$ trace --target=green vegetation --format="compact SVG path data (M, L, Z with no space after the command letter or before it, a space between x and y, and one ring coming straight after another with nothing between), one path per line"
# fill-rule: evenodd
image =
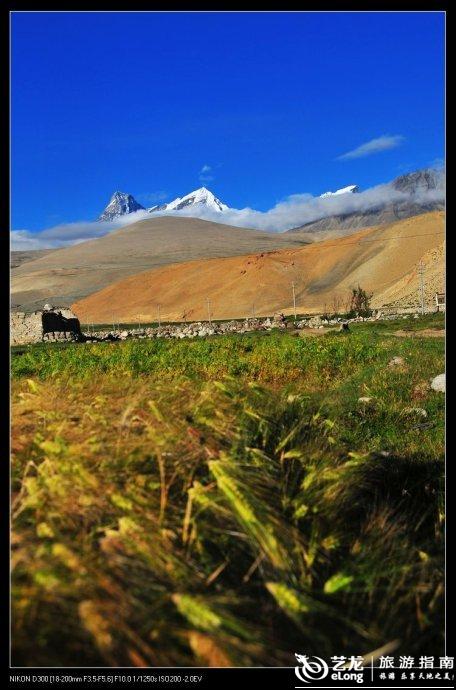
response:
M357 316L369 316L373 313L370 307L370 303L373 293L369 293L364 290L359 284L357 288L353 288L352 291L350 305L350 313Z
M445 314L435 312L429 314L421 315L415 318L413 316L401 317L389 320L382 320L371 322L358 322L351 325L356 331L362 330L367 332L386 333L393 333L398 330L407 331L418 331L431 329L437 331L442 331L442 336L444 335L445 321Z
M301 379L304 371L328 378L349 373L356 362L367 362L383 354L379 343L355 335L351 338L334 336L323 343L320 339L309 340L274 332L260 336L255 334L216 336L207 339L181 340L132 340L119 343L88 343L69 347L53 348L41 345L32 347L13 357L12 368L13 376L35 375L42 378L66 376L73 378L89 378L97 374L110 373L126 377L151 374L174 378L178 376L212 378L228 375L237 376L242 375L267 381L289 381Z
M444 370L443 338L397 337L388 334L403 325L431 327L426 320L357 324L351 333L306 337L274 332L265 335L221 336L198 340L163 340L20 348L13 351L13 664L18 665L291 665L296 649L317 655L363 654L398 638L401 653L443 654L444 563L443 558L444 396L429 389L429 379ZM392 357L404 359L390 366Z

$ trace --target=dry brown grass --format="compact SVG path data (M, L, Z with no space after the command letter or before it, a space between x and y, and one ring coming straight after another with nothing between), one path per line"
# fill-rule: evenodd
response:
M151 374L134 378L100 373L88 380L49 376L44 380L20 378L13 385L13 662L18 665L176 666L181 665L289 665L293 650L303 648L318 655L363 653L399 637L403 652L441 652L443 589L442 463L435 442L432 446L435 456L415 454L409 421L395 414L408 396L391 398L392 416L386 418L381 406L360 416L355 399L336 418L301 389L265 388L244 377L215 381L175 380L173 386ZM361 448L356 429L385 427L386 419L395 419L404 452L384 457ZM407 375L407 386L413 387L413 376ZM370 387L378 385L369 373Z

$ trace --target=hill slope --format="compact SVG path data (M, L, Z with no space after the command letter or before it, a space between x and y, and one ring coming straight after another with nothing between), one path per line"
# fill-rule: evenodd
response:
M426 204L408 203L389 204L382 208L331 216L311 222L299 227L288 230L285 234L292 234L296 233L304 237L307 232L310 240L312 236L317 239L331 236L336 237L351 233L358 229L391 223L428 212L439 210L444 210L444 202L434 202Z
M157 217L137 222L99 238L54 251L50 254L17 267L12 271L11 286L13 307L20 305L21 309L32 310L42 306L43 300L66 306L120 279L147 269L193 259L212 257L223 257L265 251L280 247L301 246L306 241L303 237L262 232L234 227L194 218Z
M139 316L144 320L155 320L157 313L157 303L161 304L161 316L168 320L198 320L207 318L209 298L212 318L230 318L256 315L268 315L279 309L289 313L292 311L292 282L295 282L298 312L322 311L326 307L332 311L334 301L345 302L351 287L360 283L366 290L373 291L377 304L382 302L382 295L388 293L388 301L401 297L400 285L395 295L393 289L415 266L423 255L439 248L443 242L444 212L432 212L387 225L365 229L346 237L318 242L298 248L291 248L220 259L200 260L167 266L128 277L74 304L73 308L83 322L109 322L114 317L119 321L133 321ZM435 270L443 276L443 255Z
M49 254L56 250L49 247L49 249L21 250L14 250L10 252L10 269L16 268L24 263L36 260L37 259Z

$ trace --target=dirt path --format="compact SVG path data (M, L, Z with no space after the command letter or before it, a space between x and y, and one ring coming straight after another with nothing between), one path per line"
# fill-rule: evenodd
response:
M300 337L319 336L323 335L332 331L333 332L337 330L337 327L327 328L326 326L322 328L305 328L297 330L292 331L292 334L296 334Z
M445 329L424 329L422 330L414 331L398 330L394 332L387 334L392 335L399 337L422 337L441 338L445 337Z

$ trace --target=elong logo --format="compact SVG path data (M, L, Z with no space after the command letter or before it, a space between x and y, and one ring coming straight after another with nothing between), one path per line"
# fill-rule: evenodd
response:
M310 658L306 655L302 655L295 653L296 659L301 665L295 666L295 674L303 682L307 683L325 678L328 674L329 668L326 662L318 656L314 656Z

